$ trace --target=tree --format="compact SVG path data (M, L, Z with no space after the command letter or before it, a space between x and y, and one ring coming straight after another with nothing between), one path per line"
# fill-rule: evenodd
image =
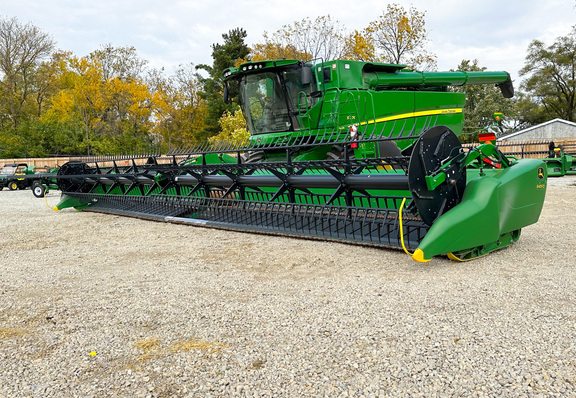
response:
M57 51L51 55L50 59L41 63L36 70L35 79L35 89L33 93L34 104L36 109L35 118L40 118L49 104L50 99L61 89L59 82L59 76L65 67L65 60L71 56L70 52Z
M355 30L345 38L343 57L347 59L368 62L376 61L374 41L371 37L371 32L367 28L362 31Z
M242 144L250 137L245 120L242 113L239 108L233 113L226 111L219 121L222 131L217 135L208 139L213 143L217 144L223 142L227 142L233 144Z
M576 25L568 35L557 38L551 46L547 46L539 40L535 40L529 45L525 65L520 71L520 75L528 77L522 82L522 87L533 100L542 108L548 119L561 118L570 121L576 121Z
M5 125L8 121L15 129L19 123L27 118L28 107L36 108L31 99L36 90L36 73L41 61L49 57L54 47L54 42L51 37L32 24L22 24L15 18L8 19L0 18L0 72L2 76L0 83L0 113L3 115L0 126Z
M268 37L266 31L264 34L265 44L255 44L252 49L251 54L251 60L256 61L284 59L288 59L307 60L311 58L309 54L300 51L291 44L284 45L279 43L275 43Z
M102 78L106 80L113 78L119 78L124 80L135 79L139 79L143 78L147 61L140 59L134 46L118 47L113 47L111 44L101 45L101 48L91 53L89 57L99 62L102 68L103 73Z
M435 68L435 55L429 53L425 50L425 46L428 41L425 25L425 12L421 12L413 7L407 10L397 4L389 4L386 11L376 20L370 23L367 29L373 39L377 57L383 62L399 64L406 64L413 68L425 69L429 70Z
M101 153L106 154L135 151L152 145L152 118L153 98L145 81L128 76L121 78L115 73L107 73L108 79L103 78L107 71L96 57L92 56L79 58L72 56L67 61L65 69L60 75L61 90L52 98L51 106L41 120L45 122L57 122L65 124L75 124L82 133L79 139L78 149L87 154Z
M157 71L149 84L151 90L154 94L154 110L153 117L156 122L154 129L156 136L160 137L166 149L177 147L187 146L191 143L200 143L197 133L205 128L204 122L207 108L206 103L200 96L201 86L198 80L194 65L190 63L186 65L180 65L173 76L165 78Z
M489 128L497 135L501 135L516 130L520 121L517 109L513 100L504 98L500 90L493 85L483 84L478 85L466 85L454 88L454 91L466 93L466 102L464 108L464 113L465 117L461 140L465 142L477 142L479 130ZM472 61L468 60L463 60L457 68L457 70L466 72L473 71L485 71L487 67L482 67L478 65L478 59ZM495 122L494 113L501 113L505 116L502 121L498 123Z
M198 74L198 80L202 85L203 91L201 95L206 102L207 108L204 131L198 133L200 140L206 139L219 133L221 128L218 122L225 111L233 111L235 104L225 104L223 100L223 86L224 88L223 74L224 70L237 64L248 57L250 50L244 41L247 35L246 31L240 27L223 34L224 44L212 44L212 50L213 66L198 65L196 69L203 69L209 73L209 77L203 77ZM234 91L231 91L231 98L236 96Z
M340 22L331 18L329 14L325 16L320 16L313 20L306 18L300 21L296 21L291 25L285 25L277 31L270 35L264 31L265 44L258 44L254 46L254 54L257 59L267 58L268 59L298 59L304 61L320 58L326 61L341 57L344 46L344 29ZM267 55L262 57L262 53Z

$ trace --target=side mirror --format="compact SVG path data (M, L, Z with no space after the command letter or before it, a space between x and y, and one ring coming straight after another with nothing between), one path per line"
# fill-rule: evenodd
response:
M301 71L301 81L303 85L307 85L311 84L312 80L312 72L310 67L308 66L304 66Z
M223 99L224 103L228 104L229 96L228 84L225 84L224 88Z

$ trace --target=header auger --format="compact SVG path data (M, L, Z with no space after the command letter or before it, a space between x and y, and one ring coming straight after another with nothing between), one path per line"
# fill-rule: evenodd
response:
M236 144L206 145L172 151L168 154L118 159L88 159L63 165L59 170L58 183L63 196L57 208L65 207L210 227L404 249L417 261L427 261L434 256L445 254L455 260L469 260L506 246L518 239L522 228L538 221L546 191L546 169L540 160L509 160L492 145L486 143L465 152L458 139L463 123L464 94L450 91L449 87L466 84L496 84L507 98L514 94L510 76L505 72L418 72L406 70L405 66L340 60L308 63L291 60L248 62L227 70L225 97L236 92L251 135L248 141Z

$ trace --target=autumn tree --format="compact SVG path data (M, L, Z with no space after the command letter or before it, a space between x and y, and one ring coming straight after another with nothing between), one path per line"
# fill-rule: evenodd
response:
M254 60L269 59L298 59L304 61L321 58L325 61L340 58L369 62L381 62L407 64L411 67L423 69L434 69L436 56L426 51L425 46L428 41L425 25L425 12L421 12L412 7L408 11L397 4L387 5L387 10L376 20L370 23L368 27L348 33L342 24L328 15L318 17L314 20L307 18L285 26L271 34L264 32L264 43L254 45L252 54Z
M217 135L209 139L209 141L216 144L224 142L232 144L242 144L249 138L250 134L247 128L246 122L239 108L234 112L226 111L224 115L220 118L219 123L221 127L221 132Z
M425 20L426 13L419 11L413 7L408 10L397 4L389 4L385 12L376 20L370 23L366 31L372 39L377 59L383 62L399 64L405 64L413 68L425 70L429 70L435 68L435 55L427 52L425 48L428 41Z
M98 124L104 107L101 93L102 71L98 63L85 57L81 58L72 55L66 60L66 64L59 78L60 80L61 90L54 96L50 107L42 118L44 122L51 123L76 124L78 133L76 140L81 143L77 149L86 154L92 154L92 143L95 139L95 132L98 128Z
M105 154L133 151L142 147L149 147L153 142L150 132L152 128L152 95L145 81L112 68L105 68L96 54L80 58L73 56L67 60L66 69L61 73L60 82L62 88L58 94L53 97L51 107L43 118L44 121L58 121L62 123L77 123L82 134L80 149L86 154L100 153Z
M66 68L66 61L72 54L68 52L59 51L52 54L50 59L41 63L37 69L36 78L36 88L33 96L35 108L35 114L29 113L30 117L18 127L17 133L20 139L21 144L19 148L11 147L18 151L21 156L34 157L42 157L74 153L78 152L78 143L77 136L78 125L70 119L62 121L48 117L54 99L60 94L63 87L60 79Z
M125 80L136 79L143 79L146 69L147 61L140 58L134 46L114 47L110 44L106 44L101 46L98 50L93 51L88 57L94 60L97 60L101 66L102 70L102 79L107 80L113 78L117 78Z
M264 43L254 45L253 55L258 59L298 59L304 61L321 58L326 61L338 58L342 55L344 44L344 28L338 20L333 20L330 15L326 15L317 17L313 20L307 17L300 21L296 21L291 24L284 25L277 31L271 34L264 32Z
M49 57L54 47L54 42L51 37L32 24L22 24L15 18L0 18L0 115L0 126L6 127L6 122L15 128L23 121L27 119L27 111L35 112L34 96L37 92L37 76L38 68L42 61Z
M529 45L525 65L520 71L520 75L526 77L521 86L535 103L543 109L539 112L547 115L547 119L560 118L570 121L576 121L576 25L567 36L558 37L552 45L548 46L541 41L535 40Z
M149 81L149 86L154 95L154 112L153 117L156 122L154 129L156 135L162 141L164 149L169 149L186 146L195 143L199 143L198 132L203 131L207 110L206 103L200 94L202 88L197 76L194 64L179 65L173 76L165 77L156 71Z
M309 54L298 50L293 44L286 44L276 43L268 37L267 32L264 32L264 38L265 42L262 44L257 44L253 45L251 53L251 60L254 61L272 60L281 59L290 59L307 60L311 58Z
M372 62L376 60L374 41L371 36L371 30L365 29L362 31L355 30L344 38L343 58L352 60L368 62Z
M152 126L150 118L152 105L152 96L142 74L147 63L139 57L134 47L114 47L106 45L91 53L88 57L100 71L100 96L103 107L100 112L97 130L105 139L100 141L110 141L101 150L111 146L121 151L128 151L137 146L150 144L149 132Z

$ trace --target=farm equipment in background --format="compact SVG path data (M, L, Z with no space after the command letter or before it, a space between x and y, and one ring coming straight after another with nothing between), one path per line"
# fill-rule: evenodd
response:
M542 160L546 165L548 177L561 177L565 175L576 175L576 144L565 143L557 145L552 141L542 140L528 140L526 141L502 141L497 143L499 150L510 158L518 159L531 158L536 158Z
M35 166L30 166L25 163L8 163L10 164L5 164L0 172L0 190L7 188L10 190L25 189L31 187L33 194L37 197L43 197L45 192L49 189L58 189L55 179L57 168L49 169L47 167L47 173L38 173Z
M546 164L548 176L555 177L560 177L566 175L571 175L576 174L576 159L573 158L573 156L565 152L561 147L557 147L554 142L550 142L549 147L549 152L548 157L542 159Z
M49 173L45 174L40 174L36 176L36 178L32 184L32 192L35 197L39 198L43 198L50 190L59 188L56 182L56 173L58 172L58 168L53 168Z
M29 175L34 174L34 166L28 167L27 163L10 163L4 165L0 172L0 191L4 188L8 188L10 190L25 189L31 185L31 181L23 177Z
M58 172L57 182L63 196L56 209L71 208L215 228L352 243L362 245L403 249L417 261L426 262L434 256L446 254L453 260L469 260L506 246L519 239L521 228L538 221L546 190L546 168L542 160L509 160L493 145L487 143L464 151L458 138L462 128L465 93L451 91L449 87L470 84L496 84L506 98L513 96L512 82L507 72L416 72L399 65L339 60L307 63L293 60L249 62L225 72L225 99L236 92L251 135L247 142L202 145L172 150L167 155L149 154L139 156L90 158L64 164Z

